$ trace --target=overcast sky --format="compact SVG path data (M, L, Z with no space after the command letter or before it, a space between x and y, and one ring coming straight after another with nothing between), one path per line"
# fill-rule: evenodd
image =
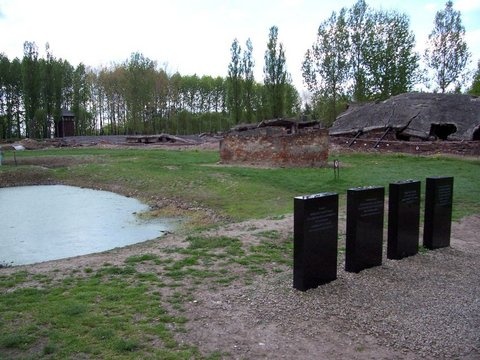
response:
M357 0L168 0L0 0L0 53L4 53L10 59L23 56L23 42L32 40L37 44L41 57L45 55L45 43L49 43L54 56L68 61L75 66L81 62L88 66L97 67L125 61L132 52L139 52L162 66L166 65L169 73L178 71L183 75L199 75L226 76L232 42L236 37L243 47L248 38L252 39L255 62L255 77L258 82L263 80L264 53L268 39L269 28L275 24L279 29L279 41L283 43L286 52L287 66L296 87L302 92L301 65L305 52L314 43L319 24L330 16L332 11L338 11L344 6L350 8ZM408 15L416 38L418 50L422 50L433 25L435 13L444 8L446 0L366 0L370 6L377 9L396 10ZM480 56L480 0L456 0L453 8L461 11L463 24L466 29L466 40L472 55L472 68L475 69Z

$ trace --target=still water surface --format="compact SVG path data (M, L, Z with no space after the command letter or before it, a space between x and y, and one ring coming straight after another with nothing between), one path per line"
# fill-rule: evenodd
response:
M0 263L17 265L28 264L104 251L156 238L162 235L164 231L171 229L174 223L164 220L141 220L134 214L149 210L148 206L135 199L108 192L61 185L51 185L49 186L28 186L8 188L0 188Z

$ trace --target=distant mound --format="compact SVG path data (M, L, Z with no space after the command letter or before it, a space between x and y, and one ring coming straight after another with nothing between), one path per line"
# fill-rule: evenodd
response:
M398 139L403 139L407 140L413 137L425 140L480 140L480 98L468 95L454 94L407 93L395 96L385 101L350 106L348 110L339 115L329 131L330 135L351 135L375 130L388 129L394 130Z

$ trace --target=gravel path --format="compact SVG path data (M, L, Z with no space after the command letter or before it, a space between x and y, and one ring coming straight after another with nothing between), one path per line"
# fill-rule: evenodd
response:
M188 310L191 320L185 340L196 344L207 351L222 349L230 353L228 358L309 359L335 358L366 359L480 359L480 251L477 233L480 228L480 216L473 216L452 225L452 247L423 253L398 261L384 259L382 266L365 270L357 274L344 272L344 255L339 256L338 280L305 292L293 290L291 269L259 279L249 286L233 286L214 293L207 291L198 294ZM226 235L247 238L242 229L252 228L252 221L222 230ZM263 222L262 230L273 228L287 232L292 218L281 221ZM463 236L474 235L466 240Z

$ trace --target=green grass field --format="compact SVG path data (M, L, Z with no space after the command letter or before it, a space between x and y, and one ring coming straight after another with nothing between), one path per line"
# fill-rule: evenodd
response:
M194 227L186 236L189 246L170 249L162 255L143 253L129 258L121 265L104 264L99 268L80 268L57 278L50 273L36 274L24 270L0 269L0 359L20 358L25 359L101 358L138 359L186 359L197 358L216 359L225 355L224 349L202 355L196 347L175 341L175 334L186 332L185 304L191 301L198 287L219 288L235 283L247 285L252 278L272 271L278 272L291 267L292 240L274 231L259 233L260 241L256 246L242 246L239 239L222 237L202 237ZM454 219L480 212L480 160L452 158L439 156L429 157L402 155L351 154L338 156L342 164L340 179L334 180L333 169L262 169L219 165L218 153L211 151L142 150L110 149L106 150L83 148L18 152L18 166L6 165L0 167L0 187L8 180L27 178L34 181L109 188L113 185L146 201L155 196L171 198L213 209L225 218L240 220L281 216L292 211L294 196L331 191L339 193L344 207L346 190L351 187L372 185L388 187L389 182L411 179L422 180L422 194L427 176L454 176ZM63 165L49 166L58 157L72 160ZM241 277L230 271L233 266L242 268ZM42 167L24 164L35 158Z
M291 212L293 203L292 198L299 195L333 191L344 197L347 188L372 185L388 187L389 182L411 179L421 180L423 193L427 176L454 176L454 219L480 212L480 159L470 160L437 156L427 157L398 154L387 155L377 154L352 154L339 156L342 166L339 180L335 180L332 168L264 169L220 165L217 151L134 150L102 150L88 149L65 149L19 153L18 158L19 167L3 166L1 172L22 170L22 157L43 157L48 164L48 158L57 156L90 159L94 162L54 168L48 171L48 176L65 183L97 186L115 184L145 200L158 195L179 199L186 202L199 203L235 220L273 216Z

